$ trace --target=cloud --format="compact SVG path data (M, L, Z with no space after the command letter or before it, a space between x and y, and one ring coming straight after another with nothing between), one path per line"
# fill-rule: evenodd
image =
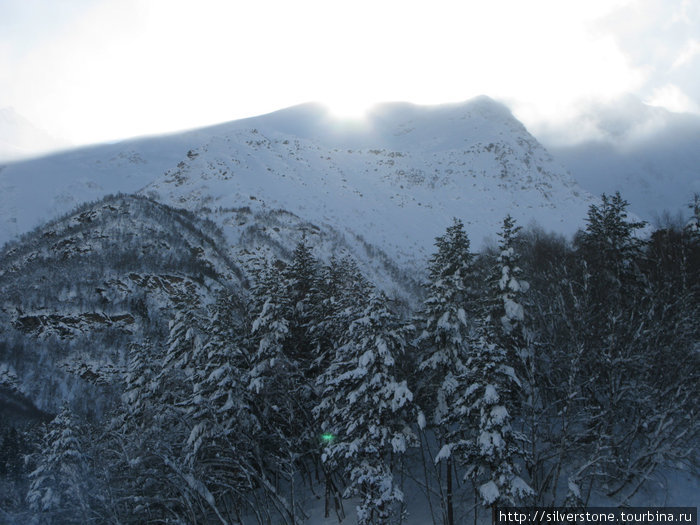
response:
M680 53L671 66L672 70L692 65L700 55L700 41L693 38L691 38L686 44L684 48Z
M700 77L697 73L698 58L700 54L700 2L693 0L634 0L619 8L597 23L598 30L615 38L620 49L635 68L646 73L646 80L637 92L641 97L674 111L697 111L700 107Z
M646 56L677 31L657 32L655 14L633 17L635 5L662 12L665 23L684 27L696 17L694 3L681 3L669 11L661 0L592 0L577 2L554 0L471 2L436 0L430 4L411 0L358 0L351 5L323 0L236 2L201 0L196 6L185 0L76 0L79 10L43 12L40 0L5 0L0 10L0 30L11 18L12 31L0 31L0 80L7 84L0 105L12 105L40 126L78 143L179 129L249 116L312 100L353 107L374 102L402 100L423 104L461 101L483 93L508 102L527 123L569 115L578 101L594 99L611 99L632 91L649 100L657 90L671 83L694 102L693 48L688 42L700 39L691 29L656 58ZM659 79L680 59L672 78ZM658 37L652 47L644 41L650 31ZM15 8L23 15L2 17ZM644 51L635 55L635 46L642 42Z
M681 113L685 112L692 113L700 113L700 104L687 95L679 86L672 84L667 84L653 89L650 97L645 102L650 105L662 107L672 111Z

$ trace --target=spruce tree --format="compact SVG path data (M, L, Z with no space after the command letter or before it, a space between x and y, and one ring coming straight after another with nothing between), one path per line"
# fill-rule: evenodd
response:
M313 366L318 372L326 369L355 315L364 308L371 293L371 286L365 277L361 273L353 259L349 257L338 259L332 255L328 265L323 267L315 288L315 294L311 316L313 322L310 328L310 335L316 361Z
M221 515L221 508L230 507L239 508L243 505L246 495L252 488L257 474L253 456L253 449L258 426L252 414L245 370L246 356L243 346L243 330L229 295L222 293L210 310L210 319L207 325L206 337L199 360L192 362L194 369L192 397L187 401L187 415L191 428L185 447L185 464L188 470L204 487L197 491L206 499L208 493L214 500L206 502L217 515Z
M636 273L644 242L636 236L636 232L647 224L642 221L629 221L627 211L628 203L617 191L613 197L602 194L600 205L591 205L588 212L587 225L578 240L579 250L586 265L593 291L600 302L620 301L628 286L635 286Z
M110 489L103 516L117 516L120 521L147 521L168 515L167 506L162 503L172 501L176 494L167 480L169 476L160 456L162 439L171 437L165 430L168 422L161 417L165 407L161 404L156 377L160 370L160 356L152 342L146 339L143 343L132 343L129 347L127 368L124 377L124 389L121 399L122 403L111 417L104 436L97 445L107 459L106 482Z
M529 289L529 283L522 279L522 270L519 263L518 236L521 229L510 215L507 215L503 223L502 229L499 233L499 241L496 257L491 269L484 301L486 321L485 328L490 333L490 340L503 346L507 349L516 351L524 345L525 335L524 321L525 313L523 296Z
M475 335L473 314L478 310L473 289L474 263L469 241L461 221L454 219L453 224L447 228L446 233L436 239L436 252L430 259L428 291L419 322L422 332L419 338L420 354L418 369L420 375L419 386L419 406L428 413L430 425L441 448L434 460L445 464L445 495L442 502L445 522L450 525L454 523L453 454L466 443L466 437L469 432L467 418L469 409L467 397L469 374L469 362Z
M469 388L470 416L476 431L473 439L465 449L463 458L467 466L467 473L477 487L482 503L493 508L498 505L516 505L522 502L523 497L533 492L528 485L519 475L519 459L522 455L522 441L512 426L515 409L514 400L518 398L512 392L520 386L512 367L508 365L506 350L502 347L483 338L474 347L470 373L471 384Z
M397 377L398 363L406 349L406 334L401 322L387 307L387 298L381 293L374 292L368 305L351 324L328 369L319 377L318 384L323 390L323 397L315 413L322 422L324 447L323 462L346 471L350 483L345 496L360 496L360 504L357 510L358 522L362 525L372 523L387 523L403 496L393 476L392 467L411 445L415 444L416 438L409 426L413 396L405 381Z
M65 403L61 410L46 428L40 451L35 455L36 467L29 475L30 485L27 496L30 509L44 516L49 522L62 523L86 523L92 518L90 510L89 477L88 463L78 429L80 428L69 406Z
M292 308L288 290L282 276L269 264L259 272L257 281L253 289L251 310L253 311L253 317L250 328L251 361L250 382L249 388L257 393L263 392L266 387L274 387L275 376L295 368L295 363L286 350L290 336L290 325L292 321Z
M289 339L287 341L287 355L299 364L299 369L306 379L312 382L318 373L315 363L316 359L315 350L311 334L315 320L313 316L315 308L315 300L318 296L317 290L318 284L319 264L313 255L310 247L304 238L296 247L289 265L285 269L283 273L284 282L290 307Z
M271 477L285 479L290 491L290 499L294 498L294 483L297 472L318 461L316 434L312 412L318 398L314 380L314 367L317 360L311 334L316 262L306 244L300 242L289 265L277 262L260 273L252 296L253 309L250 344L251 366L249 385L253 410L265 437L260 454L260 462ZM289 519L294 520L293 502L286 506Z
M517 237L520 229L509 214L503 221L496 259L492 268L484 300L484 317L478 324L479 340L473 347L469 376L470 382L469 392L470 418L476 431L474 438L466 449L464 457L470 476L477 487L483 504L489 506L521 503L521 498L532 491L519 475L519 460L523 455L523 439L512 427L512 421L522 412L520 405L523 401L520 382L516 374L516 360L528 361L526 345L527 336L524 326L523 294L529 289L528 283L520 278L522 273L518 262Z

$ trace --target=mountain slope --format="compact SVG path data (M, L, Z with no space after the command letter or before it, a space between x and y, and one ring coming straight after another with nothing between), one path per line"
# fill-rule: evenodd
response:
M477 246L485 235L493 235L502 217L510 211L523 224L535 219L546 228L570 233L579 225L591 200L504 106L484 97L462 104L432 107L392 104L377 107L364 121L346 122L335 120L319 105L306 105L188 133L90 148L7 166L0 173L0 241L5 241L78 204L114 192L141 192L168 204L196 211L208 208L213 219L225 226L232 217L213 211L219 208L250 206L255 212L281 208L320 226L325 224L344 234L350 231L365 236L368 243L384 247L389 255L412 266L424 260L434 238L454 215L463 218ZM238 234L227 229L227 236L234 241Z

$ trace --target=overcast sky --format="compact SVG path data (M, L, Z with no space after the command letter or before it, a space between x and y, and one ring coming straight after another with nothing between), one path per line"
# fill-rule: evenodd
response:
M567 119L593 101L608 100L631 93L647 103L677 111L700 112L700 0L550 0L368 1L338 2L334 0L230 1L197 0L1 0L0 5L0 107L11 106L42 129L78 144L184 129L264 113L307 101L322 101L341 116L357 114L369 104L384 101L408 101L423 104L457 102L483 93L507 103L528 126Z

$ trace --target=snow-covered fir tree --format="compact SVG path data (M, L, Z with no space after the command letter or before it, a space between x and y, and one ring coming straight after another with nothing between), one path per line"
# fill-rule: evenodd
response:
M317 262L304 242L298 245L289 266L277 261L273 265L267 264L259 274L258 281L253 291L250 348L251 353L249 390L254 394L251 398L254 413L260 424L264 438L261 442L261 454L267 470L273 478L286 480L290 494L284 505L291 520L295 519L293 500L295 496L294 482L297 471L319 461L312 411L318 399L312 371L318 359L311 335L311 326Z
M359 270L355 261L348 256L341 259L332 256L328 264L322 268L320 276L315 287L315 295L311 315L313 322L309 328L316 359L315 368L320 371L325 370L333 356L337 347L348 329L351 322L358 312L364 309L371 294L371 285Z
M436 239L437 250L430 260L428 292L420 318L422 331L419 339L422 349L419 367L423 379L421 387L425 392L426 407L430 412L432 423L438 427L448 427L459 415L454 413L455 408L459 409L455 402L461 396L460 383L466 376L473 324L466 311L470 302L471 278L473 274L473 256L470 252L470 244L461 222L455 219L444 235Z
M102 451L108 465L104 482L110 487L109 500L105 502L104 514L116 516L123 522L145 521L164 515L162 503L175 495L167 480L168 476L159 454L161 440L168 437L159 415L163 409L159 399L156 377L160 369L159 355L149 339L141 343L132 343L129 347L127 368L124 378L124 388L120 404L113 414L107 426L105 435L97 445Z
M519 475L519 460L523 455L523 438L512 427L513 419L522 413L519 404L524 400L520 392L520 382L516 375L515 359L529 362L526 346L527 337L524 326L524 309L522 297L529 287L528 283L522 279L516 243L519 229L509 214L503 222L496 258L484 297L484 318L479 324L480 339L473 347L469 368L470 385L469 390L470 417L476 432L472 442L466 448L464 457L468 474L477 487L483 504L489 506L521 503L521 498L533 491Z
M346 472L350 482L346 495L361 497L357 512L358 522L362 525L373 523L380 524L387 523L395 512L397 504L403 500L403 495L397 484L392 471L399 458L417 440L409 425L413 410L413 395L405 381L397 377L398 363L406 349L406 332L400 320L389 310L386 296L376 291L371 297L368 305L351 324L328 369L320 376L318 383L323 389L323 397L316 411L322 424L324 447L323 461Z
M461 221L455 218L453 224L447 228L446 233L435 240L437 250L430 260L427 296L419 321L422 332L419 338L420 354L418 366L420 403L421 408L428 413L429 422L441 448L435 459L445 464L445 495L442 501L446 524L454 523L453 455L459 447L464 445L467 432L469 407L466 395L469 385L469 364L474 338L474 325L472 315L477 309L473 289L474 263L469 241ZM424 420L420 414L420 424Z
M61 410L46 428L41 448L35 456L36 468L28 475L31 482L27 495L27 500L31 509L45 518L48 523L85 523L94 518L91 509L88 463L79 431L80 426L75 418L69 405L64 404Z
M644 243L637 235L637 231L645 226L646 222L629 220L627 212L628 202L617 192L612 197L602 194L600 205L591 205L588 212L586 229L578 237L579 249L589 272L594 278L591 283L594 287L599 300L614 300L625 293L625 286L633 283L637 275L638 264Z
M175 516L188 520L195 520L200 501L206 499L192 488L188 480L194 479L189 465L186 461L186 445L192 424L188 416L188 403L192 399L196 361L202 358L206 318L196 304L183 300L178 303L174 319L169 324L169 333L164 345L156 344L131 345L129 370L126 377L126 386L121 413L116 415L110 437L125 471L123 493L115 503L124 521L157 520Z
M283 272L284 284L291 309L290 313L289 336L287 341L286 350L288 356L299 364L299 370L307 382L312 383L319 372L317 366L318 358L317 349L313 343L312 330L312 324L318 321L314 317L318 292L320 265L312 253L309 245L304 238L296 247L289 264Z
M523 497L533 492L529 485L519 476L519 459L522 455L522 441L512 427L515 398L512 391L519 387L519 380L515 377L513 368L507 364L507 355L504 348L484 337L474 346L472 359L470 363L470 378L472 382L469 388L470 415L476 431L474 439L464 448L463 459L467 467L467 476L471 478L477 488L483 505L495 508L496 505L516 505L522 502Z
M290 336L291 310L291 299L279 271L273 265L267 264L258 271L257 278L251 296L251 309L253 313L250 329L251 360L250 381L249 388L257 393L263 392L265 388L275 381L274 376L278 374L278 370L290 369L295 364L290 362L285 350L286 343Z
M236 314L237 305L233 304L229 294L223 292L211 308L204 345L198 359L192 363L194 368L192 397L186 402L187 414L191 429L184 450L190 488L204 501L221 522L225 522L226 509L240 509L256 482L257 474L253 449L259 429L250 407L246 364L247 358L244 348L242 323Z
M525 308L523 302L523 295L529 290L529 283L522 278L522 270L519 263L520 258L517 245L520 228L511 216L507 215L504 220L499 236L496 258L492 267L485 297L486 328L490 335L491 340L500 344L507 349L516 351L524 345L525 336L524 329Z

